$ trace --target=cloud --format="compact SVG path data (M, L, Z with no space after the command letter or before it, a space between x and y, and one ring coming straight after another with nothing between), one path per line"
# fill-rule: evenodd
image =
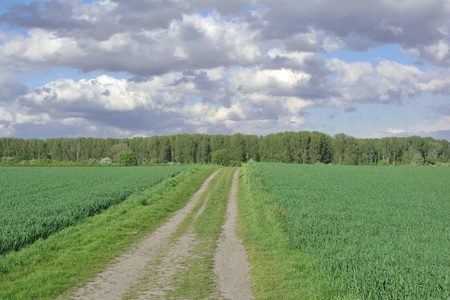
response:
M387 131L388 133L397 134L403 133L407 131L405 129L401 129L389 128Z
M409 99L414 99L428 93L449 95L450 91L449 87L450 79L448 72L444 70L438 71L423 71L415 66L407 65L392 61L385 60L381 61L375 66L367 62L363 62L347 63L338 59L332 59L328 61L328 67L332 71L335 78L332 83L334 89L338 96L334 96L330 98L330 103L334 106L344 108L351 106L355 103L382 103L386 104L395 103L400 104Z
M419 124L402 128L391 128L383 132L380 132L377 137L392 136L410 136L414 135L425 136L434 136L439 139L450 139L450 116L444 116L433 123L425 122L425 121Z
M217 14L202 16L196 12L192 14L183 14L180 19L170 20L167 28L140 27L136 28L131 27L121 28L100 40L75 33L71 35L65 34L61 35L57 30L49 30L45 28L36 28L28 30L28 36L13 36L5 40L1 54L8 59L24 65L30 65L41 68L54 67L53 66L75 68L85 72L96 70L102 70L110 72L126 72L139 76L146 76L159 75L172 71L182 70L188 68L213 68L225 65L248 65L253 64L260 60L262 53L257 43L253 40L258 33L250 31L246 23L238 23L228 22L221 16ZM122 16L117 18L117 23L122 26ZM108 26L108 22L99 26Z
M179 128L191 132L232 132L246 126L251 132L250 123L260 126L269 122L274 126L282 128L295 128L305 123L302 110L314 104L312 100L302 99L295 95L289 95L293 85L306 86L309 75L288 70L258 70L242 68L231 70L224 68L217 68L198 71L173 72L140 81L118 79L105 75L99 76L93 79L82 79L76 82L70 79L60 79L32 89L19 100L20 108L16 109L12 123L17 124L31 123L43 125L50 122L64 126L75 126L79 124L92 124L101 128L113 128L135 132L140 131L168 133L175 131ZM266 85L272 85L272 95L261 88ZM248 82L248 87L239 89L238 82ZM198 98L201 102L189 105L189 99Z
M444 116L441 118L436 122L432 124L428 124L424 122L424 123L413 126L406 129L406 131L410 132L419 133L428 133L440 131L449 131L450 129L450 116Z
M11 114L6 108L2 107L0 107L0 121L7 122L11 122L13 119Z
M28 4L15 4L10 7L10 11L0 16L0 22L8 24L13 27L33 28L52 29L56 28L63 29L61 28L70 29L79 28L82 24L75 19L74 20L72 12L76 7L76 1L62 1L53 0L46 2L32 2Z
M433 44L429 45L422 46L417 49L421 58L434 64L447 67L450 67L450 48L448 40L440 40Z
M105 135L166 134L182 132L229 133L238 131L251 133L264 132L265 128L282 131L301 129L310 122L307 110L312 107L353 112L365 104L406 106L409 101L431 94L445 97L450 94L450 50L448 35L450 6L446 1L433 0L424 2L408 1L395 2L368 0L363 5L355 0L290 1L244 0L222 1L201 0L189 1L116 1L110 0L85 2L52 0L12 6L8 12L0 16L0 22L14 29L23 28L27 31L0 31L0 132L24 134L39 134L38 129L51 135ZM374 62L358 61L349 63L343 59L329 58L327 53L334 50L364 51L373 46L398 43L404 52L423 60L421 66L386 60ZM33 74L38 70L51 70L60 67L67 68L83 73L95 72L109 74L83 79L60 78L30 89L20 81L21 76ZM388 126L393 134L405 129ZM121 72L129 74L131 79L118 78Z

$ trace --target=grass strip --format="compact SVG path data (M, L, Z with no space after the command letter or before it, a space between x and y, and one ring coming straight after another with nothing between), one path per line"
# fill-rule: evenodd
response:
M217 242L222 231L222 226L225 220L225 215L234 172L237 168L226 168L223 176L212 193L207 203L203 212L195 221L193 225L197 243L192 250L192 256L185 261L184 268L175 276L174 285L178 287L167 295L170 298L183 299L193 299L218 298L218 293L216 285L216 276L214 272L214 256L217 246Z
M251 162L241 167L238 193L239 233L247 250L249 262L252 266L251 277L254 282L253 291L256 298L269 299L356 299L356 297L349 295L347 290L343 288L343 284L318 266L318 262L316 258L295 248L289 241L282 218L278 210L273 196L261 179L260 172L255 163Z
M194 168L181 173L174 177L167 179L150 189L133 194L120 204L111 207L100 214L87 219L81 223L63 230L45 239L40 239L33 244L17 252L10 253L0 258L0 299L51 299L59 296L66 297L77 288L94 278L99 271L112 262L112 259L130 248L133 242L138 241L157 228L170 217L171 213L183 207L188 201L193 193L201 186L204 181L217 167L212 166Z

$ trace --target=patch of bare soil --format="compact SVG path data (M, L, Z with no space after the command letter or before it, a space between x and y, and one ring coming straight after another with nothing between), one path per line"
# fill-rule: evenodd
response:
M229 299L253 299L251 291L251 283L249 273L251 267L248 262L246 252L241 240L237 237L237 190L238 174L239 170L237 170L234 175L228 203L226 220L223 226L223 232L218 242L217 251L215 255L215 260L214 271L218 277L218 282L219 290L224 298Z
M142 241L133 249L128 253L121 256L117 259L117 263L110 266L104 271L98 275L96 279L80 289L76 293L71 299L121 299L125 292L129 289L131 285L135 284L141 276L147 264L152 261L168 242L170 238L175 232L179 225L192 210L202 194L206 189L211 181L218 172L217 170L204 182L202 186L193 196L185 207L177 212L171 219L149 236ZM184 247L181 245L187 241L181 241L179 247Z

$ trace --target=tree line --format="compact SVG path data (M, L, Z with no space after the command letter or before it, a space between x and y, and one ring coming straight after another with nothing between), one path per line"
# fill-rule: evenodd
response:
M344 165L427 165L444 164L450 162L450 143L445 139L440 140L429 137L422 138L418 136L404 137L387 137L379 139L359 139L340 133L332 136L319 132L300 131L302 132L284 132L262 136L240 134L224 135L183 134L168 136L137 137L121 139L111 138L53 138L44 140L36 139L0 138L0 155L2 164L27 164L51 162L98 163L104 158L110 158L112 162L117 162L121 152L127 150L133 150L138 165L147 164L186 163L204 164L211 163L212 159L225 152L231 164L236 165L251 160L269 162L278 162L303 164L330 163Z

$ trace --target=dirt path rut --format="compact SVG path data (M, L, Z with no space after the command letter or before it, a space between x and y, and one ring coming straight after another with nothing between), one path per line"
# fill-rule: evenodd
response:
M217 253L216 251L214 270L219 279L219 289L222 295L227 299L253 299L250 287L250 278L249 274L251 266L248 262L246 252L241 240L237 237L237 190L238 174L239 170L237 170L234 175L228 203L226 220L223 229L222 235L218 243Z
M177 288L173 278L184 266L184 261L192 257L191 250L197 242L192 226L182 235L172 242L171 239L184 219L191 213L203 194L207 189L213 178L219 173L219 169L209 177L192 197L186 206L174 214L172 218L141 242L130 252L119 257L116 262L97 276L95 280L78 290L71 299L133 299L159 299L167 297L167 292ZM228 201L226 221L223 225L223 231L217 245L217 252L214 257L214 268L217 294L208 298L243 299L252 299L249 274L250 266L246 258L245 249L237 237L236 233L237 207L236 203L237 191L238 169L234 174ZM194 221L201 215L210 195L206 197L205 202L194 217Z

